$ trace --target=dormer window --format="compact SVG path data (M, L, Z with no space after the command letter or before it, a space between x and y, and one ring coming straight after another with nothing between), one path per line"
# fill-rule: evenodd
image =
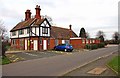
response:
M13 33L12 31L12 36L16 36L16 31L14 31Z
M24 34L24 30L19 30L19 35L20 35Z

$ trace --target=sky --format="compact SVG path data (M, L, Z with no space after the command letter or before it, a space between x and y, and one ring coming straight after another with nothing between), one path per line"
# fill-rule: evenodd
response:
M35 9L36 5L40 5L41 9L41 15L46 15L51 17L54 25L60 27L69 28L70 23L72 25L72 29L78 36L80 31L80 30L83 26L85 28L86 32L88 32L91 38L95 38L97 33L99 30L104 32L106 36L105 35L105 39L111 39L114 32L118 31L118 3L120 0L0 0L0 21L1 19L4 23L4 26L7 28L8 32L9 34L9 32L16 24L20 22L20 21L25 19L25 11L28 9L30 9L32 13L33 17L35 14Z

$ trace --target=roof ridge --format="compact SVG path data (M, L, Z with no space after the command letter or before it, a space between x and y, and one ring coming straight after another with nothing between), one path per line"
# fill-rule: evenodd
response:
M61 27L55 26L51 26L54 27L64 29L70 30L71 29Z

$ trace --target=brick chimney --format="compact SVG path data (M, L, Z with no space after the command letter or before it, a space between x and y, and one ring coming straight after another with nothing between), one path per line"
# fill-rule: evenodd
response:
M69 28L71 31L72 29L72 25L70 23Z
M70 23L69 28L69 33L71 39L72 37L72 25Z
M27 9L25 13L25 21L29 19L31 19L31 13L29 9Z
M35 18L37 18L41 19L40 11L40 9L41 11L40 6L36 5L36 9L35 7L36 13Z

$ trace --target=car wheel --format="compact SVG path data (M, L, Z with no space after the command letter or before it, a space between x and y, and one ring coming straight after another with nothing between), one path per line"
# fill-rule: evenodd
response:
M54 48L55 51L58 49Z
M65 52L67 52L67 49L64 49Z

